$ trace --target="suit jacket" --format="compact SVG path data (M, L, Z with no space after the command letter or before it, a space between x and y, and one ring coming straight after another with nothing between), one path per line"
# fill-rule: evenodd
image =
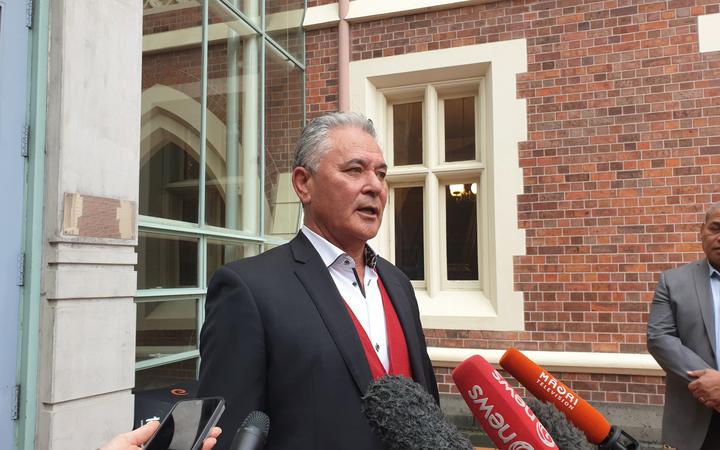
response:
M647 333L648 350L667 374L662 436L664 441L680 450L696 450L702 446L712 417L712 409L706 407L694 398L688 389L688 383L694 379L686 374L687 370L716 369L716 330L712 294L710 289L708 264L706 258L662 273L655 292L649 319Z
M316 250L301 232L291 242L257 256L233 262L218 269L209 286L206 305L206 316L200 339L201 358L199 396L220 395L226 399L226 410L219 423L224 431L216 449L227 449L235 432L249 412L260 409L270 417L270 431L265 449L322 450L362 449L369 450L382 448L361 411L361 398L372 380L370 369L354 324L328 270ZM408 278L388 261L378 258L377 271L391 299L404 332L414 379L438 399L437 385L427 351L414 292Z

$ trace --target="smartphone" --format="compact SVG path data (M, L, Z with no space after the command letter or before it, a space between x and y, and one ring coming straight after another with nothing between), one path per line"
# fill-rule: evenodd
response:
M225 408L225 400L220 397L210 397L180 400L176 403L162 421L158 430L143 448L147 450L197 450L201 448L203 441L208 435L219 419Z

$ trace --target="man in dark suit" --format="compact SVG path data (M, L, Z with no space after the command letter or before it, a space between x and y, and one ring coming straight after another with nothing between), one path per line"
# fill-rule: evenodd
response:
M228 404L219 424L225 431L216 448L226 449L245 416L254 409L266 412L271 420L266 449L321 450L370 450L382 448L361 411L361 398L371 381L385 373L409 375L438 399L437 385L424 340L416 298L408 278L395 266L376 255L366 242L378 232L387 198L386 165L371 122L358 114L336 113L317 118L305 127L298 142L292 175L293 186L304 208L304 226L292 241L260 255L231 263L217 270L208 288L205 320L200 339L201 362L199 395L222 395Z
M715 203L707 212L700 231L702 245L706 258L662 273L655 292L647 330L647 345L650 352L667 374L662 436L664 442L680 450L720 450L720 375L717 355L720 326L720 206Z

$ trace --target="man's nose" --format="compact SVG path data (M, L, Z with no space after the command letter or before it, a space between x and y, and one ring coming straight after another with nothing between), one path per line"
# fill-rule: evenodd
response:
M369 172L365 182L363 191L367 193L372 193L370 194L376 195L380 193L384 187L384 182L377 174L373 172Z

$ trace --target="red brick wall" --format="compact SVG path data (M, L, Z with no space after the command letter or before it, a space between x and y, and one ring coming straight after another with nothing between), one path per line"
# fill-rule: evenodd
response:
M696 16L720 11L720 2L682 0L668 1L509 1L351 24L351 59L357 60L513 39L527 39L528 71L517 78L517 96L527 100L528 139L518 149L525 191L518 198L518 224L526 233L526 256L515 256L515 289L524 293L526 332L426 330L429 346L505 349L510 345L523 349L564 351L646 353L645 329L658 272L702 257L698 233L705 207L720 198L720 53L699 54ZM646 404L662 404L661 377L559 374L566 383L592 400ZM337 107L323 76L334 81L336 52L321 46L337 36L333 30L307 32L308 116ZM449 379L440 377L441 390L450 391Z
M338 111L338 57L337 53L338 41L337 27L328 29L314 31L306 33L306 112L308 120L324 113Z
M553 375L569 386L582 398L590 402L613 403L623 403L643 405L663 405L664 395L665 390L663 377L655 377L634 375L595 374L554 372ZM440 394L459 394L451 375L451 369L439 368L436 373ZM528 397L533 395L528 392L508 373L503 370L499 371L518 392L522 397Z

